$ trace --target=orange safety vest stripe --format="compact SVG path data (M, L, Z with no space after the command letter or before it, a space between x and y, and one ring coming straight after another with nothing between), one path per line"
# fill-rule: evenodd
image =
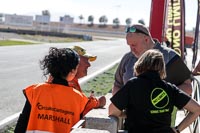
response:
M40 83L42 84L38 84L27 87L24 91L25 94L27 98L31 105L31 110L28 124L27 131L34 130L47 131L51 132L62 133L64 132L69 133L71 129L72 126L80 120L80 115L83 111L87 102L88 102L88 98L84 95L75 89L74 88L56 84Z

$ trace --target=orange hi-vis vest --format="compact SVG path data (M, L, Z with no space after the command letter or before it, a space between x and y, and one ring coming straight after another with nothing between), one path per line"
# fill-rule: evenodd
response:
M38 84L27 87L24 91L25 94L27 98L31 105L31 110L29 118L29 120L27 128L27 132L30 133L34 132L35 133L45 132L46 133L50 132L57 133L69 133L71 129L72 126L80 120L80 115L83 111L88 100L87 97L75 89L71 87L69 87L62 85L56 84L40 83L42 84Z
M91 110L95 108L98 108L99 107L99 103L98 99L92 96L91 96L89 97L88 98L88 102L83 112L83 117L85 115ZM69 85L74 88L81 92L84 96L85 95L82 91L80 86L78 82L78 79L74 78L70 83L69 81Z

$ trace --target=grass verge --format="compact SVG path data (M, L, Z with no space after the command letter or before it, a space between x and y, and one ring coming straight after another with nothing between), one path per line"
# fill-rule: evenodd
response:
M109 92L111 92L112 87L114 80L114 74L117 68L117 65L114 66L114 67L103 73L99 75L93 79L89 81L83 85L81 86L83 87L81 87L84 93L88 96L90 95L91 91L94 91L96 97L97 96L105 95Z
M23 38L28 40L32 40L40 42L51 43L58 43L73 42L80 42L85 40L82 39L75 38L65 37L61 37L49 36L35 35L22 35Z
M0 40L0 46L8 46L21 45L34 44L38 44L36 43L26 41L22 41L8 40Z
M2 41L0 37L0 46L7 46L22 45L38 44L45 43L61 43L76 42L80 42L84 41L83 39L68 37L61 37L49 36L33 35L18 35L24 40L13 40L7 39L3 40Z

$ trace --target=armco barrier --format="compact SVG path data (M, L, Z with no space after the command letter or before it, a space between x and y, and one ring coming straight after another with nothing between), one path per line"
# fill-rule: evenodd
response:
M71 34L67 33L55 32L42 31L30 30L16 29L4 28L0 28L0 32L4 32L13 33L22 34L37 35L49 36L64 37L69 37L81 39L89 41L92 41L92 36L86 35Z
M105 130L89 129L83 128L77 128L73 130L72 129L71 133L111 133L109 131Z
M112 116L108 116L108 107L110 103L110 99L112 95L113 94L109 93L106 96L106 104L104 108L102 108L94 109L87 113L85 117L74 126L73 127L73 133L78 133L87 129L91 129L96 132L101 131L107 131L111 133L127 133L127 131L123 130L121 124L122 126L122 119L120 118L114 117ZM78 128L80 130L76 131L78 130L74 130Z

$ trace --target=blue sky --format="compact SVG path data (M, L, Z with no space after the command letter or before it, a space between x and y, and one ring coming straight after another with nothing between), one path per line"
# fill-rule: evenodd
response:
M121 24L125 24L126 17L127 18L132 18L132 22L135 23L140 19L144 19L145 20L147 26L149 24L150 8L151 4L151 0L3 0L1 3L0 13L8 13L13 14L15 13L19 15L30 15L34 16L36 14L41 14L42 10L49 10L51 14L51 20L54 21L59 21L59 16L69 15L73 17L74 17L76 22L79 22L78 16L82 14L85 19L85 23L86 22L89 15L93 15L95 23L98 23L99 17L103 15L106 15L108 19L108 23L112 23L112 20L117 17L120 19ZM196 21L197 4L197 0L185 0L186 6L186 28L188 29L192 29L192 27L195 27Z

